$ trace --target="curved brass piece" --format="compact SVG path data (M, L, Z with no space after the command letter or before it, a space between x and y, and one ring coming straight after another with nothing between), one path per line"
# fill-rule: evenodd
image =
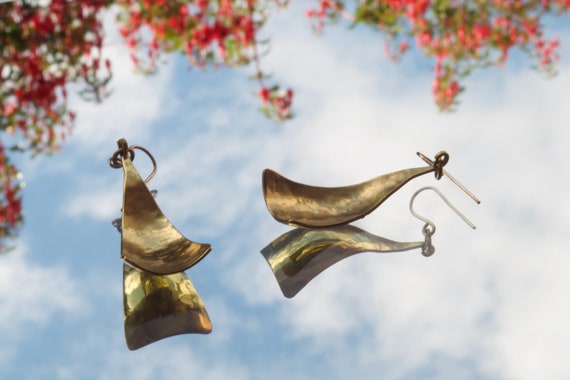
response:
M181 272L196 264L211 250L211 245L198 243L187 239L173 226L160 210L153 197L133 165L130 156L121 156L124 173L124 190L123 201L121 255L123 260L135 267L156 274L163 275Z
M315 277L329 267L341 260L358 253L365 252L389 252L404 251L422 247L425 242L396 242L370 233L352 225L345 225L322 229L313 229L297 228L286 233L274 240L261 251L271 268L285 297L290 298L294 296Z
M263 173L263 193L268 210L277 221L290 225L313 228L327 227L349 223L366 216L382 204L386 199L412 179L434 171L434 166L428 166L402 170L379 176L371 180L354 185L342 187L316 187L295 182L286 178L272 170L266 168Z
M191 333L209 334L212 330L212 325L203 303L190 280L184 272L161 276L142 271L123 263L123 277L124 321L125 335L128 348L134 350L169 336Z

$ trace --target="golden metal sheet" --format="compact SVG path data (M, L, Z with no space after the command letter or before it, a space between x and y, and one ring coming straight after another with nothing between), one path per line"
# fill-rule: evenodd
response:
M129 157L121 156L124 172L124 186L122 228L122 240L121 253L123 260L137 268L153 273L163 275L181 272L196 264L211 250L211 245L198 243L187 239L173 226L160 210L153 197L133 165Z
M123 290L124 306L124 322L126 342L129 349L134 350L164 338L176 335L190 333L199 333L206 334L212 332L212 325L203 303L190 280L184 272L161 276L142 271L123 263L124 273L124 286Z
M434 171L434 166L428 166L402 170L382 175L368 181L354 185L342 187L316 187L295 182L286 178L272 170L266 169L263 173L263 193L268 210L277 221L290 225L313 228L327 227L349 223L353 221L364 217L381 205L386 199L412 179L427 173Z
M286 233L274 240L261 251L271 268L284 295L289 298L294 296L315 277L329 267L341 260L358 253L365 252L388 252L405 251L417 248L421 248L424 242L397 242L380 237L352 225L346 225L322 229L313 229L297 228Z

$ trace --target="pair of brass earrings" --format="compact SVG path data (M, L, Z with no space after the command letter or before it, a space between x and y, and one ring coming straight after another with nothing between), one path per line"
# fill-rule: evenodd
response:
M436 229L433 222L413 211L413 202L418 194L426 190L434 190L471 228L476 227L449 202L437 188L429 186L419 189L410 199L410 213L425 223L422 229L425 241L411 242L396 242L370 233L350 224L372 212L394 193L412 179L431 172L439 180L444 174L479 204L478 199L443 169L450 159L448 153L440 152L432 160L421 153L417 154L429 165L386 174L356 185L332 188L310 186L292 181L269 169L264 170L262 178L263 193L268 210L276 220L296 228L278 237L260 251L270 265L284 296L291 298L320 273L342 259L361 252L395 252L420 248L423 256L430 256L435 252L431 240ZM120 138L117 149L108 162L112 168L124 168L124 180L122 217L113 222L121 234L121 255L123 262L123 290L125 335L128 348L134 350L169 336L187 333L210 333L212 325L203 303L190 280L184 271L196 264L210 252L211 245L193 242L182 235L163 214L154 200L157 191L150 191L146 185L156 172L156 163L151 153L141 146L128 146L126 140ZM153 172L144 180L134 167L135 149L141 150L148 155L153 164Z

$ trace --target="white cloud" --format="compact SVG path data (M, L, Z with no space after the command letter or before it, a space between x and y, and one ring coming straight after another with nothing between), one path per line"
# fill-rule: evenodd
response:
M37 264L31 261L25 252L24 242L19 241L17 249L0 257L0 333L2 337L4 347L0 352L0 362L5 362L18 351L18 343L26 340L38 333L56 318L73 318L83 312L83 303L77 291L76 284L67 272L66 268L59 266L48 266Z
M124 379L143 380L161 378L184 378L189 377L213 380L240 379L248 379L247 372L239 363L229 363L223 364L213 360L214 365L209 365L204 362L202 355L198 355L187 345L174 345L156 349L141 350L136 352L126 352L121 349L107 355L108 362L103 365L103 370L94 378L101 379L115 378L119 376ZM91 376L91 372L85 372L81 369L70 378L77 378L77 376Z
M83 217L87 215L98 220L105 220L110 221L116 218L120 217L120 212L122 205L122 187L115 181L102 181L92 178L91 181L82 181L79 185L82 190L74 192L73 197L66 206L65 214L75 219Z

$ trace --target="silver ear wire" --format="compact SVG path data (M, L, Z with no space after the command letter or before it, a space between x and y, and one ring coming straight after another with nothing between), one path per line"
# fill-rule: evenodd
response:
M433 230L432 235L435 231L435 224L428 219L418 214L413 208L413 204L415 199L418 194L426 190L432 190L437 193L448 206L472 228L474 229L477 227L464 215L443 195L440 190L435 187L431 186L425 186L416 191L412 196L410 200L409 208L412 215L431 226Z
M440 190L432 186L425 186L415 192L410 199L409 208L412 215L418 219L426 223L422 229L422 232L425 238L424 244L422 247L422 255L426 256L431 256L435 251L435 249L431 243L431 236L436 232L436 227L434 223L425 217L418 214L413 208L413 204L415 199L418 194L426 190L432 190L437 193L446 204L465 222L473 229L477 227L464 215L442 194Z

